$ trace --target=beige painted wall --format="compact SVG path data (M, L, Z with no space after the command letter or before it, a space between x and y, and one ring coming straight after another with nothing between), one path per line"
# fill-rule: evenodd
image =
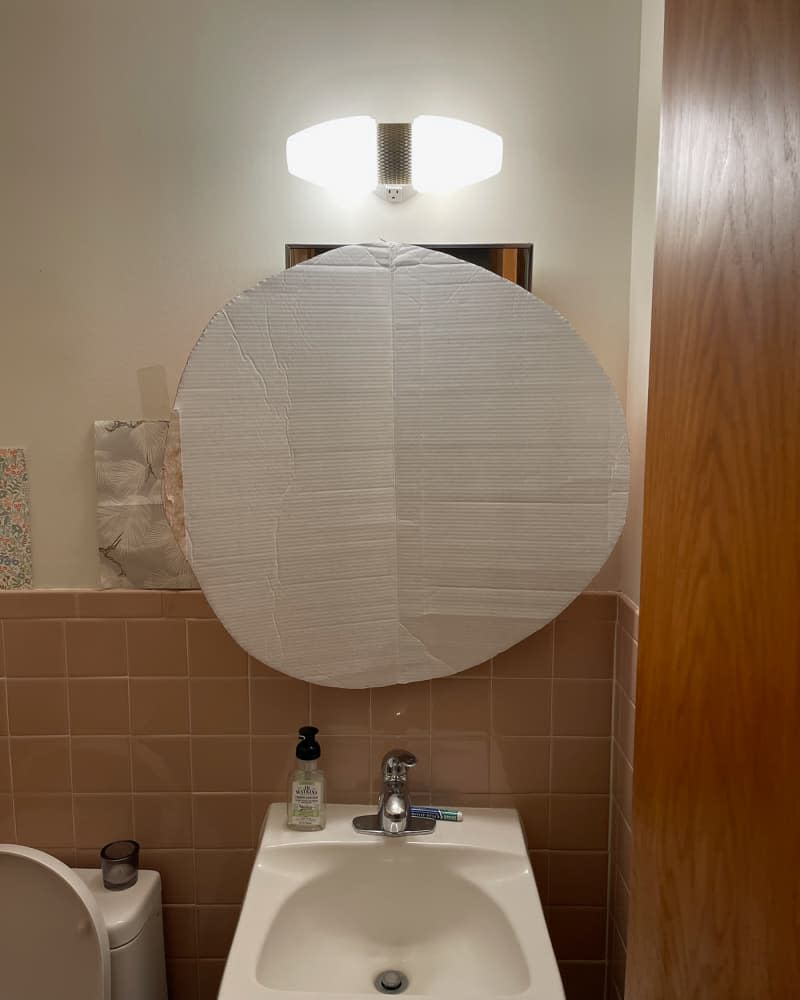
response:
M30 466L36 587L96 585L92 422L97 418L145 416L137 372L161 366L172 394L186 356L209 317L231 296L282 266L284 242L389 239L425 242L534 241L534 290L566 315L594 349L621 394L625 394L640 14L640 0L410 0L400 5L382 0L308 0L290 5L253 0L75 0L13 0L4 10L1 59L3 115L2 198L4 310L0 352L0 443L27 447ZM283 151L286 134L323 119L364 112L385 120L407 120L421 112L448 114L484 124L505 136L505 167L498 178L449 197L419 196L403 206L388 206L372 196L348 206L286 174ZM619 579L613 570L602 583L614 587Z
M644 474L654 247L655 243L656 207L664 20L664 0L642 0L641 52L631 255L630 321L626 412L631 446L631 482L628 521L619 547L621 562L621 591L638 605L640 597Z

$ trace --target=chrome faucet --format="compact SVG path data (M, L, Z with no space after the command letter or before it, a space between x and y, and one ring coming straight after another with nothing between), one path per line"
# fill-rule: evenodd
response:
M358 833L383 835L392 837L432 833L435 829L435 820L411 816L411 800L407 789L408 769L414 767L417 762L415 755L405 750L392 750L384 756L382 764L383 789L379 799L377 814L372 814L356 817L353 821L354 828Z
M416 757L408 751L392 751L384 757L382 764L383 788L379 803L379 811L383 832L391 836L405 833L410 815L411 802L407 787L407 770L417 764Z

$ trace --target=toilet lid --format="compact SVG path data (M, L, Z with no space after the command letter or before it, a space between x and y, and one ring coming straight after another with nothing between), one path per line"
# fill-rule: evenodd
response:
M0 849L0 965L3 997L9 1000L40 1000L57 997L61 1000L108 1000L110 993L110 954L107 934L99 908L89 889L66 865L41 851L16 845L1 844Z

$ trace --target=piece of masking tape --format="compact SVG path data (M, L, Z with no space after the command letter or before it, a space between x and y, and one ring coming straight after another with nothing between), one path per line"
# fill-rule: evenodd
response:
M159 420L170 420L171 405L164 366L150 366L137 370L141 408L141 412L144 419Z
M185 525L184 508L182 460L180 437L180 413L172 410L166 438L164 463L162 471L162 499L166 518L171 527L177 543L187 560L191 561L192 552L191 539Z

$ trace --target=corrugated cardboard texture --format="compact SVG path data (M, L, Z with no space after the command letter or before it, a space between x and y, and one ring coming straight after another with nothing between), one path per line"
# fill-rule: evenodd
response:
M584 342L556 311L520 288L476 266L422 248L383 244L340 248L262 282L233 300L214 317L189 358L178 393L187 543L198 580L222 622L251 655L288 674L335 687L377 686L451 674L487 660L549 622L584 588L607 558L623 527L627 502L628 454L624 417L613 387Z

